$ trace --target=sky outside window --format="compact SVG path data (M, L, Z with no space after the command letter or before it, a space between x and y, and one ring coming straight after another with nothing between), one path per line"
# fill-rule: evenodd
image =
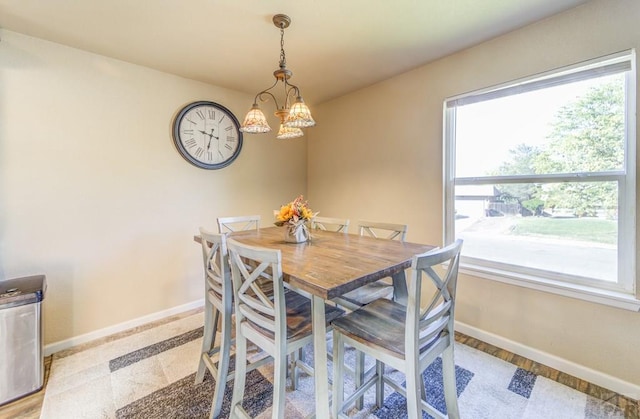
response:
M456 111L456 177L470 177L491 175L502 163L511 160L509 150L515 149L518 144L524 144L541 147L547 144L552 122L562 107L578 100L591 88L624 77L620 74L597 78L505 97L458 107Z

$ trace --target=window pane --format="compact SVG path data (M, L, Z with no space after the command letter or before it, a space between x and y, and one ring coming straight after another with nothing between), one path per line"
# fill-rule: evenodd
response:
M455 236L464 240L463 256L575 276L613 282L617 282L618 204L618 193L617 182L569 182L565 183L489 185L455 186Z
M456 125L455 176L459 177L596 172L624 170L625 112L624 73L586 80L457 107L456 112Z

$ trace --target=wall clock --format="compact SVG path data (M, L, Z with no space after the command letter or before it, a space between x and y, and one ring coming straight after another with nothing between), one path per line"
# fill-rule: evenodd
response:
M239 130L240 124L232 112L222 105L208 101L198 101L189 104L182 109L175 118L173 126L173 139L179 153L189 162L195 166L205 169L219 169L227 166L235 160L241 151L243 140L242 134Z

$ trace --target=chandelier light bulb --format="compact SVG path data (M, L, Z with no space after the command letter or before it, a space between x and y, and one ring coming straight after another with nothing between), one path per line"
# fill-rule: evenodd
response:
M244 121L241 126L240 131L248 133L266 133L271 131L271 128L268 123L264 114L255 102L252 107L245 117Z
M299 95L291 108L284 125L288 127L304 128L309 127L315 126L315 121L311 115L311 113L309 109L302 99Z
M282 124L281 124L277 135L276 136L277 139L281 139L281 140L298 138L303 136L304 135L301 129L292 127L287 127Z

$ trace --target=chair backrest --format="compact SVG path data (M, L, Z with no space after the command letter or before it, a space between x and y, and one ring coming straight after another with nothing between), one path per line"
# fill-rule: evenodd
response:
M403 224L385 223L379 222L359 221L359 234L362 236L367 235L376 238L382 238L391 240L396 239L403 242L406 240L406 233L409 225Z
M348 219L334 218L328 217L316 216L311 219L311 228L321 230L347 233L350 220Z
M248 216L220 217L217 218L219 233L227 233L237 231L241 231L255 229L259 229L260 221L261 218L260 215L252 215Z
M442 340L443 350L448 343L452 343L454 338L454 312L459 262L462 245L462 240L458 239L453 243L443 248L436 249L413 257L411 273L409 280L409 295L407 307L406 322L405 347L409 358L409 351L418 350L411 355L418 356L420 349L428 345L439 345ZM425 277L429 278L436 288L430 298L423 298L422 287ZM444 263L448 263L444 275L439 275L433 268Z
M276 342L286 338L286 308L281 264L282 258L280 250L245 245L229 238L227 242L234 290L236 319L237 323L247 322L255 328L261 328L274 334L274 338ZM265 278L270 278L273 282L273 299L264 293L260 283Z
M230 314L232 307L232 298L233 292L230 268L228 261L228 253L225 235L210 232L200 226L200 231L205 278L206 295L215 307L222 312Z

